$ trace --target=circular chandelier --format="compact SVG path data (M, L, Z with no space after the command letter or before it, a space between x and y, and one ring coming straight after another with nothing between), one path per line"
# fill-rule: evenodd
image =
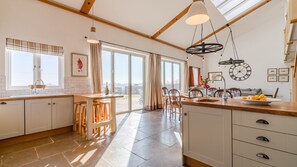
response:
M215 53L223 49L223 45L219 43L216 34L211 20L207 12L204 1L202 0L192 0L194 1L190 8L188 12L188 18L186 19L186 23L190 25L196 25L194 33L192 40L191 46L186 49L186 53L194 55L204 54ZM214 34L216 41L216 43L209 43L203 42L203 23L207 22L209 19L210 23L210 24ZM193 44L195 36L196 36L197 27L200 23L201 25L201 43L197 44Z

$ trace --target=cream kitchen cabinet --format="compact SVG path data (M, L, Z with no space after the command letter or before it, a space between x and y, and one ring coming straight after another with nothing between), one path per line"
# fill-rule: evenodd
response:
M73 125L73 98L71 97L67 97L65 98L53 98L52 101L52 128L54 129L69 126Z
M29 134L59 128L69 126L71 126L73 121L73 98L71 97L67 97L65 98L49 98L41 99L25 100L26 107L25 108L25 116L26 134Z
M52 99L50 98L44 98L46 99L41 99L25 100L25 124L26 134L30 134L34 133L48 130L52 129Z
M24 100L17 100L15 101L0 101L0 139L3 139L17 136L24 135Z
M203 107L187 105L183 105L183 117L182 121L183 136L183 154L186 156L211 166L216 167L232 167L232 137L231 130L232 126L231 115L231 110Z

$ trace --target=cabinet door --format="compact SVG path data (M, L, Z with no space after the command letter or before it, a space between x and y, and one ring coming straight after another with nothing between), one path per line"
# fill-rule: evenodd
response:
M52 103L50 98L46 98L48 99L42 99L26 100L25 103L25 120L26 118L25 124L26 130L26 134L29 134L43 131L50 130L51 128L51 109Z
M183 119L183 151L184 155L214 167L228 167L232 166L232 149L231 145L232 141L231 136L231 110L220 109L204 107L190 106L183 106L183 110L184 114Z
M54 129L69 126L73 125L73 99L72 97L68 97L66 98L53 98L52 101L52 128Z
M0 104L0 139L3 139L17 136L24 135L24 100L20 100L16 101L1 101Z

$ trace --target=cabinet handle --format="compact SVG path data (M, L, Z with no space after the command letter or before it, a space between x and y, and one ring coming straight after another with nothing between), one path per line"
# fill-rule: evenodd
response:
M56 103L53 103L54 106Z
M269 142L269 139L263 136L259 136L255 139L262 141Z
M184 116L187 116L187 113L184 113Z
M8 104L5 102L1 102L0 104L3 105Z
M263 153L257 153L256 156L263 159L269 160L270 159L269 156Z
M51 105L51 103L48 103L48 105Z
M261 124L269 125L269 122L263 119L260 119L255 122Z

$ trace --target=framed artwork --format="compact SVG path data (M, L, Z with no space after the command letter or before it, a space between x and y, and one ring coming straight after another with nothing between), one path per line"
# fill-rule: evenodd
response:
M289 75L289 68L279 68L278 71L279 69L278 74L281 75Z
M279 76L278 77L278 82L289 82L289 75L281 75Z
M71 73L72 77L88 77L88 55L76 53L72 53L71 56Z
M267 82L277 82L277 76L275 75L270 75L272 76L267 76Z
M270 75L277 75L277 68L268 68L267 70L267 74Z
M222 79L221 75L222 77L222 72L208 72L208 79L212 81L221 81Z

